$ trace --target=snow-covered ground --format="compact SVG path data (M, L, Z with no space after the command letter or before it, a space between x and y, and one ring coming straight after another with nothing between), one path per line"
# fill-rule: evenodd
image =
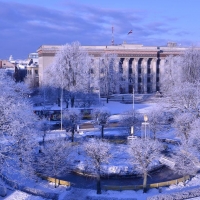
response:
M96 191L97 190L74 188L76 187L67 188L64 186L60 186L55 189L53 184L43 180L37 183L33 182L29 182L27 185L30 187L42 190L48 192L53 192L59 194L59 200L73 200L96 199L109 199L117 200L122 199L132 199L145 200L151 196L160 194L158 189L151 189L145 194L142 190L136 191L106 191L102 190L102 194L97 196ZM112 113L111 120L115 121L119 119L120 114L126 111L133 109L133 104L123 104L119 102L109 102L108 104L104 101L103 106L104 108L109 110ZM187 181L185 186L182 182L180 184L162 188L162 194L169 193L177 192L190 189L197 188L200 186L200 175L196 175L191 181ZM44 198L31 195L24 192L8 189L8 195L4 198L0 198L0 199L11 200L42 200ZM151 109L154 104L135 104L134 108L142 113L146 113L148 109ZM63 132L57 131L52 131L47 137L46 139L64 137L66 137L66 132L62 131ZM170 130L159 134L158 133L158 137L163 138L173 138L174 140L174 136ZM81 137L88 134L99 134L99 131L90 130L92 131L85 131L81 132L81 135L77 135L77 137ZM113 135L121 134L121 130L112 130L107 129L104 134L115 134ZM196 200L200 199L199 197L193 199Z
M191 181L187 181L185 187L182 182L177 185L173 185L169 187L164 187L162 188L162 192L160 194L158 189L150 189L147 193L143 193L143 191L142 190L134 191L110 191L112 190L106 191L102 190L102 194L98 195L96 194L96 190L86 189L75 188L73 187L70 189L60 186L58 188L54 188L52 184L46 183L48 182L43 183L43 190L51 191L59 194L59 200L76 200L97 199L108 200L118 200L122 199L131 200L135 199L140 200L146 200L148 196L149 197L156 195L163 194L168 194L175 193L183 191L185 191L196 188L199 188L200 184L200 175L195 176ZM8 196L4 198L0 198L0 199L11 200L44 200L43 198L31 195L28 194L20 191L13 191L9 190ZM200 200L200 197L195 197L197 198L193 198L193 200ZM31 186L37 188L37 186L33 185ZM42 189L41 185L39 188Z

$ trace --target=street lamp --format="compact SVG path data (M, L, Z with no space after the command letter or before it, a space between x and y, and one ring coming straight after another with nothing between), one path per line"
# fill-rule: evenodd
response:
M134 133L134 126L131 126L131 135L135 134Z
M77 133L79 133L79 125L77 125Z
M142 135L141 136L145 139L148 137L150 137L150 129L148 119L148 117L145 113L144 118L144 122L142 122Z

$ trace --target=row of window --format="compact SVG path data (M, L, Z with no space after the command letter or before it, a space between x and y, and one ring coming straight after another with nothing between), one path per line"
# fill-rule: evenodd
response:
M32 70L27 70L27 74L32 75ZM35 74L38 75L38 70L34 70Z

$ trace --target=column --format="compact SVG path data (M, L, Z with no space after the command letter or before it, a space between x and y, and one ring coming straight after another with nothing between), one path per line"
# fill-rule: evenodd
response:
M135 93L138 93L138 64L139 58L134 58L132 66L133 67L134 75L134 79L135 83L134 81L134 87Z
M163 57L161 60L160 58L159 71L159 84L158 85L160 90L160 83L162 82L162 78L164 73L164 66L165 60Z
M142 69L143 73L143 89L145 95L147 92L147 63L148 59L146 58L144 58L142 62L142 67L143 71Z
M119 72L120 65L120 60L122 59L117 57L115 60L115 64L114 64L116 72L118 75L118 77L116 77L116 93L118 93L119 95L120 91L120 70Z
M156 70L157 62L157 58L153 58L151 62L151 66L152 80L152 92L156 92Z
M125 78L125 80L123 80L124 84L123 83L125 90L125 91L123 92L128 93L128 74L129 76L128 72L129 66L129 62L130 58L125 58L123 62L123 67L122 65L123 69L123 78Z

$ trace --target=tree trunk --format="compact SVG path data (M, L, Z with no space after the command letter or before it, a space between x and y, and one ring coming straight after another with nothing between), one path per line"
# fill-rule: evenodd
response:
M55 178L55 189L56 187L56 176Z
M60 114L61 118L60 121L61 119L61 129L62 131L63 123L63 87L61 90L61 95L60 102L61 110L60 108L61 116Z
M156 132L154 132L154 140L156 140Z
M99 174L97 177L97 194L101 194L101 179Z
M22 161L23 161L21 157L19 159L20 163L20 167L22 170Z
M104 125L102 125L101 130L101 137L104 138Z
M42 142L44 147L46 133L44 133L43 136L43 141Z
M75 99L74 97L71 97L71 107L73 108L74 107L74 103Z
M143 193L146 193L147 191L147 172L144 172L143 177Z
M66 108L68 108L69 104L68 106L69 103L67 99L66 102Z
M71 142L74 142L74 136L75 128L73 126L72 133Z
M106 100L107 104L109 101L109 97L107 95Z
M60 108L60 98L58 98L58 105Z

